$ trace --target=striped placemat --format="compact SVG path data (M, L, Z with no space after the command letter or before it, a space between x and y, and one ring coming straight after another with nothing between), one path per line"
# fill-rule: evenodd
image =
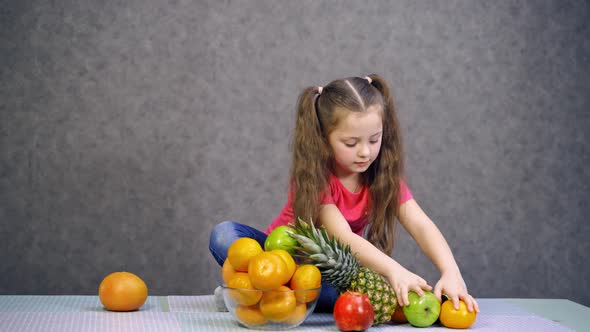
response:
M56 331L87 331L91 332L98 331L130 332L139 331L149 332L162 331L166 332L181 331L218 331L231 332L248 330L238 324L229 313L186 313L138 312L120 313L106 312L0 312L0 326L3 331L28 331L33 332ZM543 332L568 332L573 330L549 320L536 316L496 315L484 315L480 314L470 331ZM330 314L313 314L301 325L289 331L299 331L316 332L325 331L338 331ZM383 324L376 327L371 327L369 331L396 331L400 330L417 331L408 324L395 325ZM449 330L439 325L419 329L423 332Z
M170 313L154 312L105 312L0 312L0 330L5 331L50 332L48 331L73 332L102 332L106 331L113 332L133 332L137 331L148 332L171 332L182 331L181 327L176 316Z
M106 311L97 296L67 296L45 295L5 295L0 297L0 312L94 312ZM141 312L145 311L156 312L164 311L160 302L157 298L148 296L145 304L140 309Z
M230 313L226 312L222 313L221 312L215 313L210 312L206 313L195 313L181 312L183 313L175 313L179 320L182 331L193 332L200 332L219 331L223 332L252 331L258 331L255 329L249 329L239 324ZM322 331L338 331L331 314L312 314L306 321L299 326L288 330L289 331L324 332Z
M207 295L203 296L168 296L167 298L170 312L201 312L199 313L208 312L217 312L214 297L213 295Z
M469 331L538 332L571 332L572 330L564 326L550 320L537 316L531 315L527 316L517 315L499 315L479 314L476 321L470 328ZM229 332L249 330L238 324L230 314L226 313L177 313L177 315L182 331L200 331L204 332L211 331ZM288 331L297 331L316 332L331 331L335 332L339 331L335 324L331 314L312 314L303 324ZM398 331L402 330L413 331L417 331L417 329L409 324L382 324L376 327L372 327L367 331ZM441 331L449 331L449 329L439 324L426 328L419 328L420 332Z

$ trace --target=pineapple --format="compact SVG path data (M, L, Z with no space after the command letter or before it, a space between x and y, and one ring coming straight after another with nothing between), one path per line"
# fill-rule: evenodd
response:
M341 293L348 290L367 294L373 307L375 314L373 325L377 325L389 321L397 305L396 295L392 288L382 275L366 267L362 267L352 253L349 246L345 246L334 238L329 238L325 229L318 229L311 223L305 222L298 218L294 226L295 232L290 232L291 236L297 240L299 245L297 249L300 257L319 268L322 274L322 279L328 281Z

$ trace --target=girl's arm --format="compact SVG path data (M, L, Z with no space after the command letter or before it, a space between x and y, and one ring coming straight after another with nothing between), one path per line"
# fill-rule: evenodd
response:
M362 265L367 267L385 276L393 287L400 305L407 305L409 302L407 294L409 290L414 290L417 294L422 295L424 290L431 290L432 288L424 279L406 269L390 257L382 252L365 239L352 231L348 223L336 206L332 204L322 206L320 212L319 219L320 223L324 226L329 235L335 237L345 244L349 245Z
M422 250L438 269L441 273L441 277L439 281L435 286L434 293L440 301L443 291L453 301L456 309L459 309L459 299L462 299L466 304L469 311L475 310L479 312L478 304L468 292L460 271L449 246L442 234L436 226L420 207L413 198L401 205L399 218L400 222L417 243Z

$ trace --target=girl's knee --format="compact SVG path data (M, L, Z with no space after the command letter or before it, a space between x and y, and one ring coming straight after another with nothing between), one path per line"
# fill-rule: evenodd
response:
M213 255L220 264L222 264L227 255L227 251L233 242L239 238L244 237L249 237L254 239L260 243L262 247L266 238L266 234L252 227L233 221L224 221L214 227L210 235L209 248Z
M232 221L225 221L216 225L211 232L209 242L209 249L216 261L221 265L226 257L228 248L236 237L235 231L237 223Z
M220 232L224 232L226 231L235 229L235 225L238 223L234 221L224 221L213 227L212 233Z
M236 227L237 223L233 221L225 221L216 225L212 230L210 236L210 243L223 238L229 234L231 234L235 232Z

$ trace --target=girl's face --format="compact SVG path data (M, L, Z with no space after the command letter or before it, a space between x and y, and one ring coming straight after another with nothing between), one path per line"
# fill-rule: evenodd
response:
M353 112L345 110L346 114L340 121L336 127L328 136L328 141L332 149L335 160L335 171L337 176L344 176L356 173L361 173L367 170L371 164L377 157L380 150L383 127L382 122L382 111L380 105L373 105L368 108L366 112Z

